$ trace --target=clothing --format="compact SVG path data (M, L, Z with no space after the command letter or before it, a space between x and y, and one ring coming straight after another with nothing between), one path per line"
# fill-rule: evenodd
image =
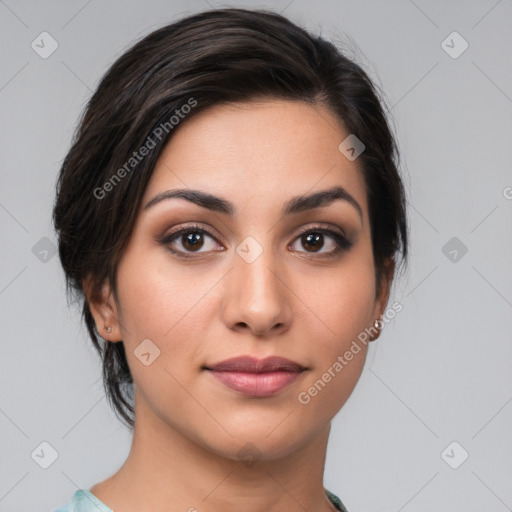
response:
M344 512L348 512L338 496L335 495L326 489L324 489L328 498L339 511Z
M50 512L115 512L109 508L88 490L81 489L76 491L69 502L62 507L61 507ZM348 512L339 498L335 495L327 490L325 490L327 496L333 505L341 512Z

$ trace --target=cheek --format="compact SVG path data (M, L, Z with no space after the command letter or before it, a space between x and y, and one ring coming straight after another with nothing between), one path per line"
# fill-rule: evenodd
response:
M362 258L353 258L334 273L330 273L319 279L317 274L318 285L305 296L310 315L311 327L308 336L315 341L312 353L314 369L305 381L297 398L302 407L306 408L304 412L312 417L321 417L326 419L334 415L342 407L355 387L363 369L368 347L364 331L373 324L373 314L375 303L375 287L373 263ZM306 287L301 293L306 293Z
M299 294L304 300L318 335L317 339L325 340L321 348L328 352L333 353L341 350L366 328L373 324L373 314L375 306L375 287L373 263L355 255L335 270L323 273L316 272L315 276L311 276L311 281L301 276L297 283L300 289Z
M127 359L135 382L141 389L152 388L158 398L162 389L167 389L179 403L180 388L169 375L166 370L180 381L189 381L197 376L198 367L205 361L205 352L211 349L207 336L211 324L215 319L218 309L215 294L215 288L219 280L219 271L199 271L193 267L171 268L167 254L144 254L133 251L126 254L118 268L118 292L121 305L120 316ZM145 345L140 344L148 338L160 351L157 359L149 366L144 366L137 356Z
M139 339L147 338L164 341L172 339L175 332L180 329L182 323L186 323L191 314L200 304L202 297L206 296L215 282L214 276L202 275L199 280L197 273L185 270L181 271L170 271L166 255L156 257L150 262L147 257L140 257L136 254L131 254L118 267L119 298L122 305L120 317L128 341L133 342Z
M156 257L152 259L132 251L125 256L118 268L118 295L121 306L119 316L127 360L135 383L142 397L157 410L161 401L175 404L179 408L184 398L178 382L189 380L198 369L184 362L194 361L204 339L197 330L199 326L196 315L201 305L201 297L205 295L212 286L209 279L193 279L185 272L170 272L164 257ZM149 358L143 358L149 352Z

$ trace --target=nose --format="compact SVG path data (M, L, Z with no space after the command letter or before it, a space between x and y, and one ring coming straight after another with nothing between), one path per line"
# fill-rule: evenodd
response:
M289 288L285 285L285 279L275 269L275 265L271 254L264 251L255 261L248 263L235 254L233 268L226 277L223 300L221 310L222 320L229 329L241 332L246 331L260 337L276 335L289 329L292 321L292 310L290 292Z

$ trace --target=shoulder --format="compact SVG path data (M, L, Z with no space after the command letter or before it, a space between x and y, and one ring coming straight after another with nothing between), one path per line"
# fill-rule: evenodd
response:
M80 489L75 492L67 504L59 508L53 510L50 512L114 512L109 508L88 490L84 489Z

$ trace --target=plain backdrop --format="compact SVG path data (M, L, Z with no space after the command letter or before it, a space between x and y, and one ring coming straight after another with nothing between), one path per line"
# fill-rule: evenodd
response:
M402 170L407 190L411 236L411 261L408 273L396 284L390 301L399 300L404 307L371 348L364 372L351 398L333 421L325 474L325 487L339 495L351 512L497 512L512 510L512 320L512 147L512 1L428 1L424 0L231 2L158 0L136 1L46 1L0 0L0 124L0 211L1 237L0 296L2 356L0 360L0 512L48 511L67 502L77 488L88 488L115 472L128 454L131 436L109 409L101 384L100 362L80 324L78 308L68 306L50 218L57 172L69 146L78 117L103 73L124 50L146 34L185 15L215 7L269 8L332 40L359 62L386 94L390 116L402 154Z

